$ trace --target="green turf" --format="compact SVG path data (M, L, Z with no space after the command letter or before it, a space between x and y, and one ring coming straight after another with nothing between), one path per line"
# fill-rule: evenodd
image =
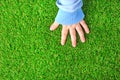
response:
M55 0L0 0L0 80L120 80L120 4L120 0L83 0L84 3L83 10L86 16L85 19L91 31L90 35L86 35L87 40L84 44L80 42L79 37L76 38L78 43L76 49L71 46L70 36L68 37L67 42L65 46L61 46L60 43L61 25L57 30L53 32L49 31L49 27L54 20L58 10L55 4Z

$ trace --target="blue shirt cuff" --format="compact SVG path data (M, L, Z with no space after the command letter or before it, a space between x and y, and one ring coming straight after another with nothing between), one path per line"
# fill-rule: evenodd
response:
M67 12L60 9L59 10L57 15L55 19L56 22L63 25L70 25L78 23L82 20L83 20L84 16L85 16L81 8L73 12Z

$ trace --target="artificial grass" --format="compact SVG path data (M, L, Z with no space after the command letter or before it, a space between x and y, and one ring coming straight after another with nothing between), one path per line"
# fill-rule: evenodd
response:
M84 0L83 10L86 16L85 19L91 31L90 35L86 35L87 42L83 44L80 41L78 36L77 40L78 43L76 49L71 46L70 36L68 37L67 42L65 46L61 46L60 43L61 25L57 30L53 32L49 31L49 27L54 20L58 10L55 4L55 0L6 0L1 0L0 3L0 59L0 80L120 80L120 43L119 45L120 39L120 13L119 6L120 8L119 0L98 0L100 1L92 0Z

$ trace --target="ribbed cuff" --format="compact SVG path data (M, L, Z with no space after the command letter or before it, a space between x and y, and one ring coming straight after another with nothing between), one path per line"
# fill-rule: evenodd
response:
M56 22L63 25L70 25L78 23L82 20L83 20L84 16L84 14L82 10L83 9L79 9L74 12L67 12L60 9L59 9L58 13L55 19Z

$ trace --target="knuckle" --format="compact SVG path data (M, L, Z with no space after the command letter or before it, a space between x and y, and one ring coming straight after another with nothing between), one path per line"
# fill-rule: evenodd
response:
M84 36L84 33L81 33L80 36Z
M76 39L75 35L73 38L72 36L72 40L75 41Z
M66 36L68 34L66 33L62 33L62 36Z
M62 38L63 43L66 39L64 38Z

